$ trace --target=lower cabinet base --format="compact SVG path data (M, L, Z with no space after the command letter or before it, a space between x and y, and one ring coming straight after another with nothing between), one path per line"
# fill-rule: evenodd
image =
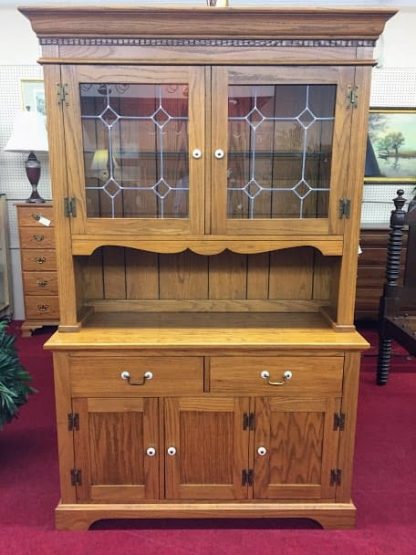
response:
M316 521L325 529L344 529L354 527L356 511L354 504L350 503L230 503L200 503L120 504L59 504L56 509L56 529L61 530L86 530L96 521L104 519L185 518L292 518L308 518Z

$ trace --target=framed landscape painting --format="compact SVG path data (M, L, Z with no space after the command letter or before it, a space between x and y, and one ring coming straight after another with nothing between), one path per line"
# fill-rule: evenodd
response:
M365 173L365 182L376 183L387 183L416 182L416 109L382 108L370 108Z
M42 115L46 115L45 96L44 85L43 80L33 79L22 79L21 84L22 104L24 110L29 110L33 112L37 112Z

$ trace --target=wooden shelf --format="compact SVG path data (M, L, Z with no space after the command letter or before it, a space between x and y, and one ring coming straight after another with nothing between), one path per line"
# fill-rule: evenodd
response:
M254 349L286 349L307 348L312 350L331 348L338 350L362 350L368 348L368 343L355 331L339 333L331 328L322 315L315 313L280 313L276 314L264 313L148 313L144 314L130 313L96 313L91 316L80 331L73 333L57 332L45 345L46 349L60 350L73 349L89 349L96 350L112 348L134 349L167 348L189 348Z

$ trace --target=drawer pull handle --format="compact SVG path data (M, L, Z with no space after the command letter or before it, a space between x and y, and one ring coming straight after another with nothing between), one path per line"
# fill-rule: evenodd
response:
M44 313L48 311L49 307L49 305L47 304L38 304L37 307L39 311Z
M48 284L48 280L37 280L36 285L37 283L37 286L41 288L45 288Z
M176 453L176 448L172 446L167 449L167 454L170 456L174 456Z
M214 153L215 158L219 160L224 158L225 154L223 150L221 149L216 149Z
M152 457L156 455L156 449L154 447L151 447L147 448L146 452L147 456Z
M143 379L140 381L132 381L131 378L130 373L127 371L122 371L121 374L121 378L129 383L129 385L136 386L140 386L144 385L147 381L153 379L153 373L149 371L146 371L143 376Z
M267 449L263 446L262 446L257 449L257 451L258 455L263 456L265 456L267 453Z
M198 159L202 158L202 151L199 149L195 149L192 151L192 155L194 159Z
M42 264L46 262L46 258L44 257L37 257L33 259L35 263L40 264Z
M264 370L260 373L261 379L262 377L265 381L266 379L268 385L277 386L281 386L286 384L293 376L292 372L290 370L286 370L283 374L283 381L280 381L274 382L270 380L270 375L269 371L265 370Z
M45 236L41 234L34 234L33 237L34 240L38 242L40 242L44 240L45 238Z
M41 217L41 215L40 214L32 213L32 217L35 221L39 221Z

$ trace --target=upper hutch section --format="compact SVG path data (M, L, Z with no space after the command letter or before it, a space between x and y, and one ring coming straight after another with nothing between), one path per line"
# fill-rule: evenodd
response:
M363 130L373 46L393 10L354 10L180 7L91 8L21 8L41 41L45 72L57 79L59 101L49 90L50 132L65 135L65 183L54 187L54 199L57 206L69 199L72 216L70 225L74 254L88 254L98 246L114 244L144 248L137 241L140 236L159 240L198 239L215 240L246 237L251 240L287 238L328 251L319 242L331 240L341 245L346 231L345 217L359 210L360 195L353 192L362 180L363 161L350 148L350 142L364 144ZM50 104L59 102L59 112Z

